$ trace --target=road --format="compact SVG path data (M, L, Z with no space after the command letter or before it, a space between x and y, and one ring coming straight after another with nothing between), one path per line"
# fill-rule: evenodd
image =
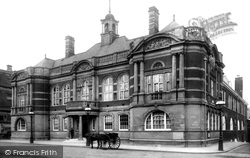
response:
M229 152L216 154L197 154L179 153L151 151L145 151L125 150L114 150L92 149L84 147L63 147L63 157L66 158L250 158L250 144L246 144L246 145L240 147ZM0 141L0 146L29 146L29 144L24 144L18 143L20 144L12 143L1 143ZM0 155L1 158L10 158L10 156L6 156ZM42 145L34 144L34 146L40 146ZM47 157L45 156L39 156L39 157L43 158ZM54 158L51 156L47 156L49 158ZM13 157L12 155L11 158Z

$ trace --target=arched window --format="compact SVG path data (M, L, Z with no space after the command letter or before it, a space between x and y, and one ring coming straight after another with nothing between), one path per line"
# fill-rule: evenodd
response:
M119 100L126 99L129 97L129 79L128 75L122 75L118 80L118 98Z
M128 130L129 122L128 115L124 114L120 115L119 116L119 130Z
M56 86L52 88L52 106L56 106L59 105L59 95L60 91L59 90L59 86Z
M82 84L81 93L81 100L83 100L88 101L89 99L89 89L88 82L86 81Z
M112 28L114 33L116 33L116 27L114 23L112 26Z
M230 118L230 130L233 130L233 120L234 119Z
M163 66L164 65L160 62L158 62L153 65L153 69L162 68Z
M110 77L106 78L103 82L103 101L112 101L113 99L113 79Z
M222 116L222 130L226 130L226 121L225 116Z
M71 85L67 84L63 87L63 105L64 105L68 102L70 101L70 86Z
M107 115L105 116L104 117L104 130L112 130L113 126L113 120L111 115Z
M59 119L60 118L56 117L52 119L53 123L53 131L59 131Z
M17 126L16 124L17 128L16 126L17 131L26 131L26 124L24 120L25 119L20 118L17 122Z
M145 130L171 130L171 120L167 114L165 112L161 111L156 111L151 113L146 117L145 124Z
M105 26L104 30L105 28L105 32L106 34L109 30L109 24L107 23L106 22Z

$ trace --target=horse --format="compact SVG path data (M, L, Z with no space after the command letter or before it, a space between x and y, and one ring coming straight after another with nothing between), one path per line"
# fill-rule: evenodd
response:
M89 139L90 144L92 149L93 149L93 142L96 141L97 141L97 149L102 147L101 142L101 138L100 134L96 133L89 133L85 135L87 139Z

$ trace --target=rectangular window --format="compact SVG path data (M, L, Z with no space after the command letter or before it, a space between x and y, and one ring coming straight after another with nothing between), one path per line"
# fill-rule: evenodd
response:
M108 116L104 116L104 130L112 130L112 121L113 123L112 116L110 115L106 115Z
M54 118L53 121L53 131L59 131L59 118Z
M120 128L118 129L123 130L128 130L128 115L120 115Z
M166 91L172 90L171 89L171 81L170 83L171 79L171 73L166 73Z
M64 118L63 121L63 131L67 131L67 125L68 121L67 123L68 118Z
M151 80L152 76L147 76L147 82L146 80L147 84L147 92L150 93L152 92L152 84L151 86L152 82L151 84L152 80L151 82L152 78Z
M214 82L215 81L211 80L211 86L210 93L211 91L211 96L214 96Z

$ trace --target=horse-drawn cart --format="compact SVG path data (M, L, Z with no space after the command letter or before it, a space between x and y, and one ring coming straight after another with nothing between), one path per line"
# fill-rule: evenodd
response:
M93 141L97 141L97 148L110 149L108 148L113 149L118 149L120 147L121 141L118 135L118 133L106 133L102 134L96 133L91 133L87 135L87 136L90 141L91 146L93 149Z

